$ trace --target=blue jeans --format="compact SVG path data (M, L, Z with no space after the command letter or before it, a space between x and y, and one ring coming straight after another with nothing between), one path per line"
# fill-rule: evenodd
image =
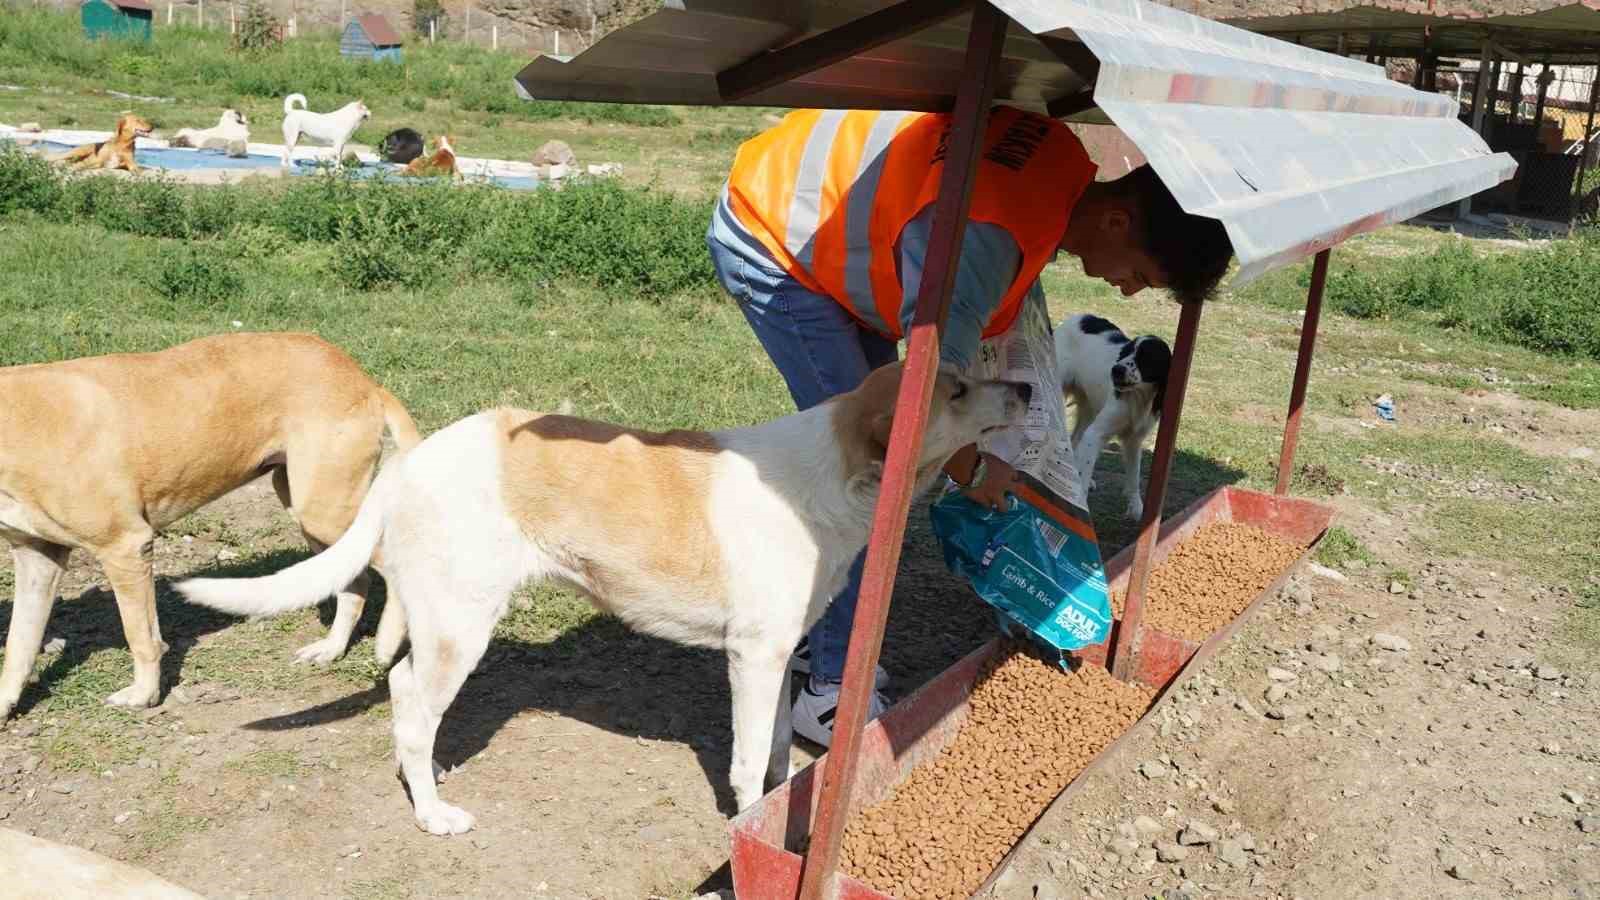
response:
M773 264L759 264L708 236L712 260L722 285L736 301L766 352L782 375L798 408L802 411L859 386L871 371L898 359L898 342L861 327L836 300L810 291ZM853 561L847 583L809 633L812 677L823 682L840 682L865 558L864 549Z

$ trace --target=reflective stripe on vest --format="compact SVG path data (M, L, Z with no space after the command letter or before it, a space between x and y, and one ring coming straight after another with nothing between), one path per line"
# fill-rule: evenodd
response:
M727 184L728 205L739 221L795 279L810 289L833 297L866 326L882 334L899 338L902 298L896 247L901 230L937 197L949 116L900 112L798 110L740 148ZM1055 253L1072 207L1096 171L1076 138L1061 123L1003 106L991 112L969 218L1005 227L1019 246L1023 262L984 330L985 337L1003 332L1015 318L1025 292Z

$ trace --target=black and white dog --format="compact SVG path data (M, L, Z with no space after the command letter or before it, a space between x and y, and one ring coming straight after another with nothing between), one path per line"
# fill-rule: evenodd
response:
M1143 511L1140 471L1141 447L1160 419L1171 356L1169 346L1160 338L1149 334L1130 339L1108 319L1082 313L1065 319L1054 331L1055 350L1065 396L1076 408L1076 422L1072 438L1075 467L1087 490L1092 484L1095 464L1108 439L1115 436L1122 450L1127 516L1141 520Z
M382 158L390 163L409 164L424 153L425 149L423 136L415 130L407 127L403 127L392 131L383 138L379 146L379 153Z

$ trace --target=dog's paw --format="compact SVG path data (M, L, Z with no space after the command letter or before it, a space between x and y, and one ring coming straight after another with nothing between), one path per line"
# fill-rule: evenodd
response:
M157 705L159 696L157 691L144 689L135 684L114 693L106 698L105 705L129 708L147 708Z
M418 827L430 834L440 836L466 833L475 826L475 818L465 810L442 802L426 812L418 811L416 817Z
M345 652L345 645L332 637L328 637L301 648L295 654L295 664L306 663L319 666L324 666L330 664L340 658Z
M1126 514L1128 518L1136 521L1142 520L1144 508L1141 499L1137 497L1129 498L1126 508Z
M15 708L17 700L12 699L8 700L0 700L0 725L6 722Z

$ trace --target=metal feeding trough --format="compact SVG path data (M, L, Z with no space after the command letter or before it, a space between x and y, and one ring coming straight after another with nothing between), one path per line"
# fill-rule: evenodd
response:
M1108 565L1115 584L1126 587L1126 610L1108 646L1093 650L1117 678L1134 678L1166 691L1213 650L1250 610L1197 646L1142 625L1149 570L1191 529L1216 518L1248 522L1312 546L1331 519L1327 507L1287 497L1331 248L1345 239L1449 204L1510 179L1516 166L1459 121L1453 100L1391 82L1381 67L1275 40L1142 0L839 0L827 4L670 0L657 11L612 32L572 59L535 58L515 78L520 96L548 100L932 111L949 113L933 221L853 627L830 753L733 821L733 867L740 900L882 896L836 873L845 825L853 810L884 796L956 734L975 676L998 644L978 650L869 725L866 718L924 430L989 111L998 102L1078 123L1114 125L1136 146L1185 211L1223 222L1239 263L1235 288L1275 268L1315 256L1274 496L1231 488L1220 490L1162 527L1163 506L1203 306L1182 305L1139 539ZM1115 743L1087 771L1117 752Z
M1158 690L1157 700L1144 714L1148 717L1183 680L1200 668L1319 545L1334 515L1330 507L1313 501L1224 486L1164 523L1152 557L1157 565L1201 526L1220 521L1253 525L1306 549L1233 620L1199 643L1144 626L1132 678ZM920 764L933 760L954 738L968 714L968 697L985 666L1005 645L997 638L978 648L865 727L860 746L856 788L851 797L851 814L889 797ZM821 776L830 762L826 754L731 821L733 879L738 900L792 900L802 871L804 850L813 826ZM1091 775L1117 757L1125 731L1063 790L1051 806L1069 802ZM893 898L841 873L836 879L840 900L889 900ZM1112 591L1127 590L1135 548L1130 545L1106 565ZM1105 665L1110 656L1110 642L1086 648L1075 655L1088 664ZM1015 849L989 875L986 886L1008 866ZM1113 643L1122 624L1119 619L1113 629Z

